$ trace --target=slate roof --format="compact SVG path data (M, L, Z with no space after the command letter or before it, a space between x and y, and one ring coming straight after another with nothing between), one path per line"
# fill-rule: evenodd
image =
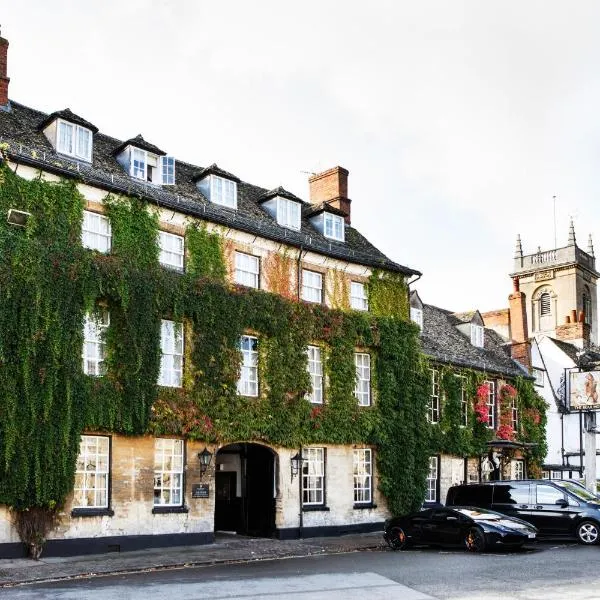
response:
M550 337L547 338L551 341L561 350L577 365L579 358L577 354L579 348L568 342L554 338Z
M421 275L418 271L391 261L353 227L346 227L345 242L338 242L326 238L312 226L309 219L303 214L300 231L282 228L271 215L259 206L258 199L267 193L267 189L238 180L238 210L210 203L195 186L196 179L210 173L225 173L215 165L206 168L176 160L176 185L161 186L135 179L126 174L118 163L114 154L124 141L96 132L93 141L93 160L91 164L57 154L39 127L50 118L48 114L11 101L10 110L0 112L0 143L8 144L8 155L11 160L49 171L61 176L78 178L84 183L112 192L137 196L169 209L306 250L354 263L401 273L408 276ZM302 201L303 208L311 205ZM238 179L228 174L229 178Z
M143 138L141 134L138 135L124 142L113 151L113 154L116 155L120 154L126 147L130 145L140 149L145 150L152 153L163 157L167 153L156 146L148 142Z
M499 375L511 377L522 376L529 377L527 370L517 362L511 358L502 338L493 330L485 328L484 348L473 346L468 338L457 330L456 325L462 322L450 311L424 304L423 309L423 328L421 334L422 351L435 361L439 363L480 370Z
M278 196L288 199L293 201L302 203L303 201L299 198L290 192L280 186L276 188L265 193L258 198L257 201L260 204L265 202Z
M77 124L91 130L95 134L100 130L93 124L72 112L69 108L65 108L65 109L51 113L47 118L40 123L39 128L43 129L53 121L58 118L61 118L71 123Z

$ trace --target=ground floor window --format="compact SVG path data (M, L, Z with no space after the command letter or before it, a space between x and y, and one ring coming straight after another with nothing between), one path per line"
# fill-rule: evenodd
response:
M325 496L325 448L305 448L303 451L304 460L302 470L302 501L303 505L323 505Z
M372 450L367 448L365 449L354 449L353 454L353 468L354 490L354 504L370 504L372 501Z
M438 493L439 485L438 487L439 473L439 457L435 456L429 457L429 469L427 477L427 488L425 502L438 502Z
M524 460L514 460L511 464L511 479L516 480L520 480L525 479L525 475Z
M81 437L79 455L77 461L75 478L73 508L108 508L109 497L110 440L105 436L93 436L85 435Z
M179 439L171 439L157 438L155 442L154 469L154 505L169 506L181 506L183 503L183 440Z

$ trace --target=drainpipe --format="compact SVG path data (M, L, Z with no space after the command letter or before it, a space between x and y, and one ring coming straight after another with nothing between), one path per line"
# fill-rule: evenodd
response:
M303 505L302 492L303 460L301 460L300 465L300 469L298 475L298 480L299 502L299 539L303 539ZM302 447L300 447L299 455L302 457Z
M301 297L301 263L304 249L302 244L298 253L297 262L296 260L297 266L297 300L300 301Z

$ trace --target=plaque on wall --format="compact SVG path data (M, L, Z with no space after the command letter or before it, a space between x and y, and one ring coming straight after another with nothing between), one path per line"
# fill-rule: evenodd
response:
M554 278L554 271L552 270L548 270L546 271L535 273L535 274L534 278L536 282L538 281L542 281L549 280Z
M192 498L209 498L209 484L194 484L192 487Z

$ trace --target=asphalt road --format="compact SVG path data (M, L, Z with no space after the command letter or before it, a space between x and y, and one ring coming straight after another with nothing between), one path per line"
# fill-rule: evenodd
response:
M490 553L474 555L459 551L446 551L435 549L418 549L401 552L383 551L353 553L210 567L175 569L109 577L99 577L3 589L0 595L3 600L29 599L44 600L152 600L182 598L187 600L256 599L281 600L383 599L422 600L433 598L444 600L600 600L600 547L585 547L574 544L539 544L535 549L513 553Z

